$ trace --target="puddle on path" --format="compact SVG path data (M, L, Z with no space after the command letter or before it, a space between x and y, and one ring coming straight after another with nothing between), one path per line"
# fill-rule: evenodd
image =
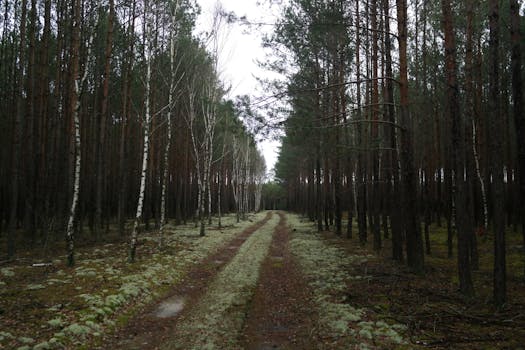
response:
M183 310L184 306L184 298L179 296L175 296L166 300L160 304L155 313L155 316L159 318L167 318L175 316Z

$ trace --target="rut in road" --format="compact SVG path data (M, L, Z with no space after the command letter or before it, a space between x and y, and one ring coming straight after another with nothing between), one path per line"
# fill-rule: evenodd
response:
M281 219L275 214L270 221L249 237L232 260L217 276L210 284L206 293L188 312L182 313L178 323L173 330L171 339L163 345L162 349L240 349L239 339L241 338L245 316L257 284L260 268L268 253L274 231Z
M311 330L315 329L316 317L316 309L313 305L310 291L297 263L288 248L290 237L290 232L286 222L286 218L283 213L279 213L281 220L276 229L268 255L262 265L260 276L249 311L248 311L242 337L243 348L256 350L271 349L312 349L316 348Z
M210 283L223 267L230 262L240 248L252 234L265 226L272 217L273 213L269 212L264 219L245 229L226 245L214 254L208 257L190 270L184 279L174 287L163 300L153 303L142 312L134 317L127 325L114 334L104 340L102 345L97 348L104 349L155 349L173 339L173 331L177 326L180 316L191 312L192 306L202 297Z

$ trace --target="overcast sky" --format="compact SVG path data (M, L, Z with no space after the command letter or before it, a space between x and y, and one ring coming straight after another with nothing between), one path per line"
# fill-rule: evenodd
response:
M255 60L264 60L265 52L261 45L261 30L250 30L238 24L229 24L220 37L219 68L221 79L227 86L231 86L231 91L228 97L233 99L238 95L263 96L264 94L257 82L255 77L267 76L269 73L259 68ZM267 6L257 6L257 0L221 0L222 7L228 12L234 12L238 17L245 16L252 21L276 22ZM213 12L218 0L197 0L203 10L197 24L197 31L201 32L208 31L211 27ZM259 143L259 147L265 156L268 172L274 167L278 153L279 141L264 140Z

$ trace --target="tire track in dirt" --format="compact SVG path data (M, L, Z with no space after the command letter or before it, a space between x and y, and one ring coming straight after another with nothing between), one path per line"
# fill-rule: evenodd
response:
M268 254L276 229L280 221L280 217L274 217L269 222L248 238L231 261L219 273L214 280L210 283L206 292L193 306L191 310L180 317L177 327L173 331L171 339L163 345L162 349L170 350L177 349L186 350L193 349L197 350L204 349L224 349L233 350L240 349L244 320L259 279L261 267Z
M209 256L190 270L184 278L162 299L150 304L147 308L128 322L126 326L104 339L103 344L99 349L145 349L157 349L173 336L173 332L181 315L191 311L192 307L205 293L209 284L224 266L230 262L248 238L268 222L273 217L270 211L264 219L247 228L214 254Z
M249 309L246 316L242 339L243 349L263 350L268 349L316 349L312 333L315 328L317 316L311 299L312 295L297 263L288 248L290 237L290 232L286 222L286 215L280 212L280 222L275 231L269 253L262 265L259 280Z

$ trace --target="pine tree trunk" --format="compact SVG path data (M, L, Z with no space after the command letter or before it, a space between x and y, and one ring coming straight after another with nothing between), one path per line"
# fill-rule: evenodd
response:
M104 184L105 175L104 174L106 167L104 163L105 148L106 130L108 110L109 88L111 62L111 58L113 46L113 19L115 14L114 7L114 0L109 0L109 10L105 54L104 75L103 84L102 82L103 95L101 103L101 110L99 119L100 123L98 132L99 134L98 140L99 140L97 159L96 184L95 217L94 227L97 240L100 240L102 225L102 220Z
M128 179L128 172L126 171L127 153L126 141L128 137L128 131L129 115L131 100L131 79L130 77L134 60L134 40L131 40L125 61L123 84L122 113L121 131L119 143L119 187L118 210L117 218L118 222L120 236L123 237L125 232L125 223L127 215L127 201ZM132 5L132 9L128 19L127 37L130 38L134 32L135 24L136 1L133 1Z
M489 87L491 119L491 156L493 201L494 243L494 262L493 293L494 303L498 306L502 306L506 300L506 260L505 237L505 228L503 166L503 157L504 151L502 138L504 137L502 130L504 124L500 109L499 51L500 47L499 42L499 0L489 0L489 49L490 53L489 58Z
M510 0L511 24L511 34L512 54L511 58L512 70L512 94L514 103L513 107L513 111L516 130L516 137L518 149L519 200L519 215L521 222L521 227L523 238L524 260L525 258L525 141L525 112L523 106L523 90L522 61L520 23L521 18L519 14L519 5L517 0ZM524 264L523 278L525 279L525 266Z
M467 296L473 296L474 292L472 281L471 272L469 248L470 238L473 233L472 228L469 224L469 219L470 211L467 207L468 199L468 190L464 180L465 159L463 130L464 130L460 108L459 93L459 89L457 81L456 53L456 48L450 0L442 0L442 7L445 38L445 67L447 78L448 115L452 122L452 127L451 131L452 137L452 166L454 170L454 180L457 189L454 193L454 200L457 210L456 218L458 238L458 268L460 291Z
M386 161L385 167L386 173L385 178L387 179L386 186L386 197L388 210L388 214L390 218L392 235L392 249L393 259L400 262L403 261L403 238L401 225L402 221L402 213L398 204L401 197L398 170L398 159L396 133L395 125L396 121L394 101L392 58L392 43L388 33L385 33L385 51L386 90L385 99L387 119L391 124L386 130L385 140L391 149L389 154L385 157ZM382 0L385 19L385 28L390 28L390 0Z
M378 70L378 53L379 49L378 44L379 40L378 36L377 13L377 0L371 0L371 15L372 45L372 92L371 96L372 120L372 173L373 181L372 186L371 207L373 219L373 223L372 227L374 240L373 245L374 251L379 252L382 245L380 223L380 205L381 201L379 175L379 138L378 127L379 93Z
M410 268L417 273L424 273L424 259L423 244L420 230L419 219L419 215L417 205L417 197L416 176L414 164L412 126L411 128L408 94L407 40L407 9L406 0L397 0L398 37L399 43L400 77L400 123L402 128L401 137L401 164L404 194L403 203L403 210L405 215L407 262Z
M13 129L13 146L11 172L11 198L9 222L7 236L7 256L9 260L13 258L15 253L15 244L16 230L18 226L19 193L20 191L20 172L21 138L21 133L24 111L23 107L24 99L24 90L25 68L26 36L27 0L22 0L22 10L19 37L20 35L19 56L17 74L16 107L16 111Z

